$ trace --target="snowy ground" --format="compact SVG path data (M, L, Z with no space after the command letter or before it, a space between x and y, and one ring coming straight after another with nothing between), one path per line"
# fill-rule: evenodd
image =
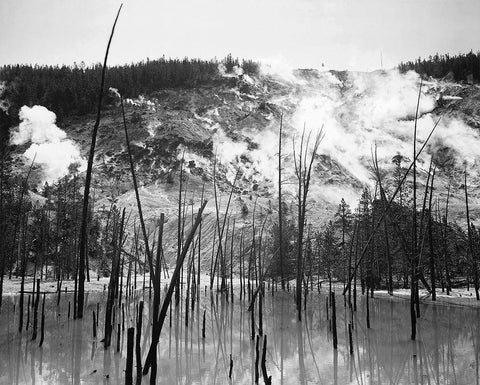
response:
M457 306L480 307L480 301L476 300L474 288L473 287L468 290L465 288L460 288L452 289L449 296L445 292L441 293L441 289L436 292L436 301L432 301L431 294L424 289L419 290L420 302L426 304L450 305ZM387 291L381 290L374 292L374 297L389 298L393 300L406 301L410 300L410 289L398 289L394 291L393 296L390 296Z
M442 289L437 290L436 301L432 301L431 294L424 289L420 289L420 302L424 304L439 305L470 307L480 307L480 301L476 300L474 288L472 286L469 290L462 288L452 289L450 296L440 290ZM374 292L374 297L392 301L408 301L410 297L410 289L396 289L391 297L386 290L379 290ZM109 277L104 277L97 280L96 273L92 272L90 282L85 281L85 291L90 293L106 291L108 288ZM13 278L10 280L5 276L3 290L3 295L16 295L20 293L21 278ZM56 293L56 289L57 281L49 279L40 283L40 289L42 293ZM62 292L74 292L74 280L69 280L62 283ZM33 277L25 277L25 292L31 292L33 288ZM203 274L201 276L201 285L202 289L210 286L210 276ZM333 286L336 293L340 295L343 290L343 284L336 282ZM137 289L141 289L143 286L144 275L137 275ZM234 278L233 282L234 288L238 290L240 282L238 278ZM162 287L171 281L168 277L162 276ZM149 287L149 277L147 273L145 280L145 286ZM328 290L328 285L324 283L321 290L324 291ZM361 288L357 287L357 294L361 293ZM291 281L291 288L293 288L295 283ZM124 284L126 281L126 277L124 277ZM174 272L171 270L170 275Z
M85 282L85 290L89 292L100 292L104 290L105 285L105 291L108 287L109 278L101 278L97 281L96 275L91 277L90 282ZM14 295L19 294L21 285L21 278L12 278L10 281L7 276L4 278L3 295ZM56 280L50 279L41 281L40 287L40 291L47 293L56 293L57 284ZM69 280L67 281L63 281L62 286L62 292L74 292L74 280ZM25 277L25 291L33 291L33 277ZM138 282L143 282L143 275L142 280Z

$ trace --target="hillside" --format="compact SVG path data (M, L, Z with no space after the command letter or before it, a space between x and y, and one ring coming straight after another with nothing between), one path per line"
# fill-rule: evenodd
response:
M395 70L369 73L327 72L304 70L282 75L272 70L256 77L239 73L219 75L208 84L192 88L163 89L134 99L126 99L126 116L136 169L141 186L141 196L146 215L151 224L164 211L171 227L172 244L175 232L180 159L184 157L188 200L198 201L204 183L206 197L210 198L205 226L213 234L214 213L213 190L213 162L217 158L217 178L222 206L226 205L231 185L238 169L240 178L236 182L233 206L237 225L251 220L251 212L257 199L259 215L274 214L277 196L278 133L283 112L283 155L285 201L293 205L295 191L293 159L293 137L298 141L304 127L315 132L323 126L325 135L316 161L310 197L310 222L317 226L331 219L341 198L355 207L365 185L375 192L369 169L372 148L377 144L381 168L390 173L394 167L391 159L398 154L410 160L416 102L420 78L413 72L401 74ZM471 217L476 222L480 218L478 162L479 158L480 90L477 86L432 80L423 84L418 125L419 146L438 118L443 118L420 160L419 183L424 184L431 155L437 164L436 188L439 192L438 205L443 206L448 183L452 183L451 209L456 221L464 222L462 162L467 161L472 207ZM95 158L95 208L108 207L111 197L117 198L119 204L135 212L136 208L128 162L120 106L112 104L103 111ZM67 138L80 148L80 157L87 158L94 115L65 117L60 127L66 132ZM29 156L27 143L16 147L18 163L30 164ZM35 168L37 181L48 180L48 157L43 166ZM49 142L47 138L37 149L37 161L44 145ZM388 177L385 181L391 186L393 181ZM402 166L409 166L406 159Z

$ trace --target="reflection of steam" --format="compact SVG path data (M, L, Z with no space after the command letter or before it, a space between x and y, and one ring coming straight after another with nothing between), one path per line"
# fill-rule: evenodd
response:
M86 164L85 160L81 157L79 148L75 143L67 138L67 134L56 125L56 115L45 107L36 105L32 107L24 106L20 110L19 115L21 122L17 129L12 134L11 143L15 145L21 145L28 142L32 142L31 146L25 151L24 156L32 160L36 153L35 163L42 164L46 182L54 182L59 178L67 175L70 164L78 164L80 170L84 169Z

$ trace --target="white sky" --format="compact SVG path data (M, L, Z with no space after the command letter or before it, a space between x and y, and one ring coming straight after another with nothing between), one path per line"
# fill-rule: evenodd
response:
M109 64L118 64L162 57L182 57L220 58L231 52L235 57L281 61L292 67L319 67L324 63L327 68L365 70L380 68L380 56L382 52L384 68L393 67L401 61L427 56L436 52L452 54L480 50L480 0L125 0L110 53ZM51 64L72 64L83 60L88 64L102 61L109 32L120 1L109 0L0 0L0 64L28 63Z

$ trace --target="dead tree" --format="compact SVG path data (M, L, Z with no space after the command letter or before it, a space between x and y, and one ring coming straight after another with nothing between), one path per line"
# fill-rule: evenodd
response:
M281 115L280 122L279 136L278 151L278 196L279 206L278 210L279 226L279 258L280 268L281 284L282 290L285 290L284 263L283 233L283 222L282 189L282 158L281 160L282 152L282 133L283 119L283 115Z
M360 255L355 264L353 271L348 279L347 284L342 293L344 295L349 288L353 279L356 275L359 266L362 262L368 248L373 239L374 235L382 223L392 204L392 203L399 192L402 186L411 170L413 166L413 160L412 162L404 174L394 192L388 202L382 214L377 221L375 226L369 238L364 246ZM416 159L418 158L426 146L428 142L433 134L441 119L439 118L436 122L422 146L418 152L415 158Z
M436 301L436 280L435 263L433 241L433 216L432 212L433 190L433 186L435 174L435 166L432 171L430 190L429 203L429 215L428 222L429 244L429 259L430 271L431 285L432 301Z
M468 242L468 248L471 260L472 260L472 264L474 279L474 287L477 301L480 300L479 289L479 281L477 264L477 260L474 252L473 243L472 230L472 226L470 222L469 205L468 200L467 177L467 171L465 167L464 180L465 199L466 211L467 228Z
M85 266L87 250L87 234L89 199L91 181L97 134L100 121L101 112L104 89L105 77L107 65L107 60L110 46L113 36L115 28L122 6L120 4L111 32L106 51L103 65L97 108L97 114L92 133L92 137L86 173L84 194L83 198L82 219L80 232L79 253L79 259L78 278L79 282L78 293L77 310L76 314L78 318L83 318L84 298Z
M442 244L443 248L443 261L445 273L446 283L447 295L450 295L451 287L450 270L449 263L448 240L448 214L449 202L450 194L451 182L450 180L448 185L446 202L445 209L445 215L443 218L443 226L442 236L443 240Z
M125 209L123 209L120 225L115 226L113 232L113 237L112 242L114 246L111 272L108 289L105 318L105 327L104 346L106 350L111 345L111 335L114 325L112 318L113 308L115 300L115 294L118 283L118 276L120 263L121 247L125 218Z
M220 217L218 200L217 196L216 179L216 158L214 164L214 173L213 177L214 185L214 193L216 212L216 226L218 233L218 247L217 252L215 258L213 262L212 270L210 280L210 290L212 290L215 277L218 260L219 257L223 259L223 254L222 241L228 215L231 200L239 174L239 171L237 171L229 196L223 221L222 226L220 226ZM225 284L224 279L222 279L222 290L224 289L223 285Z
M151 251L149 245L148 235L146 229L141 203L135 171L131 150L126 120L123 99L120 95L120 100L122 112L123 122L127 151L129 159L129 162L135 194L138 212L141 230L144 239L146 256L149 264L150 273L150 277L152 278L153 270L153 260Z
M156 319L154 321L157 327L152 331L152 340L148 354L144 364L143 373L145 375L147 374L154 363L156 359L156 351L161 332L167 313L168 309L171 305L171 301L175 286L180 278L180 273L184 261L194 237L197 229L202 219L202 214L208 201L204 201L201 206L198 212L194 223L190 231L182 248L182 252L179 260L178 260L162 305L158 318L158 323Z
M383 221L383 229L385 238L386 246L387 261L388 277L388 293L393 296L393 276L392 267L393 263L390 248L389 236L388 231L388 224L389 216L387 212ZM380 196L383 208L385 209L388 203L384 187L382 182L383 178L381 171L379 167L377 151L377 148L375 144L375 149L372 155L372 164L371 166L373 174L380 191Z
M305 139L305 127L302 133L299 151L295 147L295 140L293 143L293 149L295 172L297 183L298 225L297 254L296 299L298 316L298 320L301 321L302 297L303 265L303 240L306 217L307 199L310 186L313 163L317 153L320 143L323 138L323 127L315 136L311 154L308 153L310 143L311 131Z
M413 216L412 241L411 264L411 279L410 302L411 328L411 339L416 340L416 318L419 314L415 310L414 306L418 299L418 286L417 271L418 267L417 244L417 216L416 197L417 193L416 170L416 149L417 133L418 113L421 94L422 83L421 81L419 90L416 108L414 128L413 141Z

